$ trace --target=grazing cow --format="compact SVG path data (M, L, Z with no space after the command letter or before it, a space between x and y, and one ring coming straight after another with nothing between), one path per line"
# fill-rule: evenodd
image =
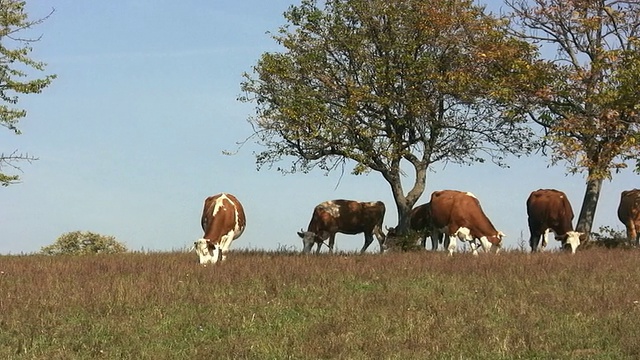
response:
M307 231L301 231L297 233L303 240L303 252L309 252L312 248L315 242L317 245L316 253L319 252L324 240L329 239L329 252L333 252L335 236L338 232L351 235L364 233L365 238L365 242L361 252L364 252L373 241L373 235L375 234L380 246L380 252L382 252L385 238L382 228L383 219L385 214L385 204L379 201L375 202L361 202L341 199L323 202L315 207Z
M230 194L222 193L206 198L204 205L201 221L201 225L204 232L203 238L196 241L194 245L196 252L199 256L199 260L200 264L205 264L210 262L214 264L220 259L224 261L232 241L241 236L246 226L246 220L243 207L236 197Z
M554 232L556 240L561 241L562 247L569 243L573 254L580 243L580 237L584 234L574 231L572 221L574 216L571 205L565 193L554 189L540 189L532 192L527 200L527 206L528 222L531 236L530 241L531 252L535 252L539 251L538 245L543 234L542 249L547 245L547 240L549 229Z
M640 189L631 189L633 190L622 191L620 202L618 209L618 219L625 225L627 232L627 237L629 242L638 245L640 241L640 234L637 229L640 228Z
M505 235L496 229L484 213L477 198L472 193L453 190L434 191L431 196L431 212L433 225L435 230L442 232L449 237L449 244L447 247L451 256L456 249L457 245L456 239L469 242L473 251L474 256L478 254L477 250L478 246L475 240L479 240L484 250L487 251L495 250L496 254L501 246L502 239Z
M431 234L432 250L437 250L438 244L443 242L444 234L437 232L434 233L433 225L431 217L431 203L426 203L413 208L410 214L410 229L420 234L420 241L422 248L426 248L426 238ZM384 243L390 242L388 241L397 237L398 235L395 228L387 228L387 238ZM448 246L448 240L444 246Z

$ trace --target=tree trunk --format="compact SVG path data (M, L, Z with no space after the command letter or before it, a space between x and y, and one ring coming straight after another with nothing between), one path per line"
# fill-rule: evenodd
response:
M396 226L396 233L400 235L405 235L410 228L410 215L413 203L410 205L406 197L403 196L402 199L395 198L396 205L398 216L398 223Z
M603 182L603 179L591 176L591 171L589 171L589 175L586 184L586 189L579 217L576 226L576 231L583 232L586 236L588 242L591 233L596 210L602 186Z
M390 176L384 176L390 185L396 206L398 217L398 223L396 227L396 234L401 235L407 234L410 229L411 218L410 217L411 211L418 199L423 193L426 186L426 170L428 166L424 164L420 164L420 166L415 166L416 176L413 186L405 196L403 189L399 169L399 167L395 167L395 171L392 172Z

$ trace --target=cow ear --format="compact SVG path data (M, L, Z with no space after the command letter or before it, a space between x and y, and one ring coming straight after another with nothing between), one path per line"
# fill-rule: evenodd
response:
M306 237L305 236L304 232L300 231L301 232L297 232L298 236L302 238Z

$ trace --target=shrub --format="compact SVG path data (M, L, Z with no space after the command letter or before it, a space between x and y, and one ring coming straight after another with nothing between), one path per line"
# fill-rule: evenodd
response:
M611 248L628 248L632 245L628 243L627 238L626 230L616 230L608 226L601 226L597 232L591 232L591 240L588 244L587 248L593 246Z
M46 255L60 255L64 254L71 255L97 254L100 253L107 254L122 253L128 251L125 245L119 242L112 236L108 236L86 231L74 231L62 235L51 245L43 247L40 252Z
M396 233L395 228L388 228L388 233L385 240L384 247L389 251L399 251L403 252L412 251L419 251L424 250L420 242L421 233L413 230L408 230L406 234L400 234Z

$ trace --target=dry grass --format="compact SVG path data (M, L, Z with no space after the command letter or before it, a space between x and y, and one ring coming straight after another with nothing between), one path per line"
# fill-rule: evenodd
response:
M571 255L556 253L529 254L514 252L475 257L461 253L451 258L442 253L425 252L370 255L302 256L288 253L234 252L223 266L200 267L194 254L164 253L70 257L22 256L0 256L0 358L27 359L375 359L640 359L640 341L637 330L637 319L640 314L639 252L598 249Z

